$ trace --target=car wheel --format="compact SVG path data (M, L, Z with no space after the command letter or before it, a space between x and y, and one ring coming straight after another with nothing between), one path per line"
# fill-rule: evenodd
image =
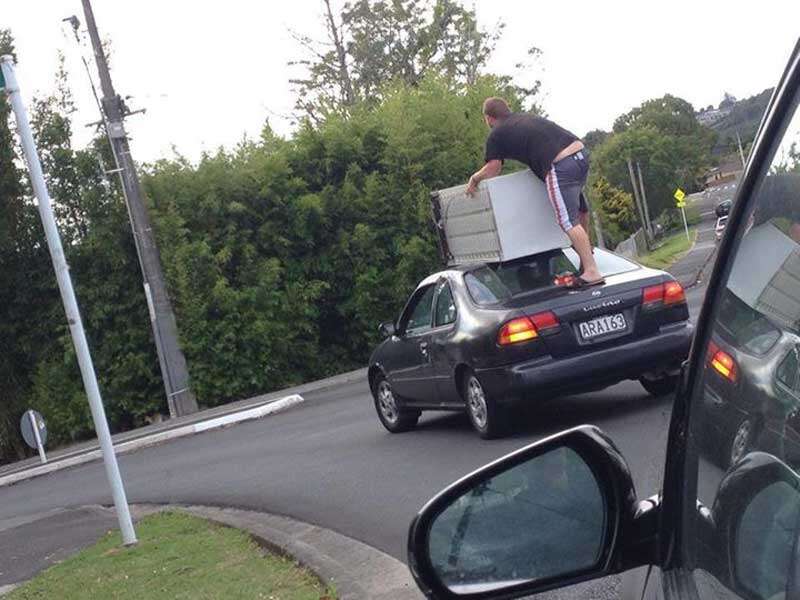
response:
M737 463L750 451L755 431L754 421L749 418L744 418L733 431L728 448L726 468Z
M675 375L663 375L665 376L653 379L642 377L639 380L641 384L648 393L657 397L674 393L677 388L679 380L679 376Z
M417 424L421 412L417 410L402 409L398 404L397 398L389 382L383 374L379 374L376 378L373 387L373 395L375 407L380 421L387 430L393 433L400 433L413 429Z
M497 404L485 391L482 385L474 373L468 372L464 378L463 389L464 399L468 416L473 427L482 439L493 439L507 434L508 424L507 414L504 409Z

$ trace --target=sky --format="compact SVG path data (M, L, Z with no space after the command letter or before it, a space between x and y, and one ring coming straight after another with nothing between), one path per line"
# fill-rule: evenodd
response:
M796 0L768 0L756 3L709 0L652 2L622 0L554 2L535 0L467 0L465 4L475 9L481 27L492 30L502 21L506 25L487 70L519 77L521 82L538 78L542 80L541 102L549 117L580 136L593 129L610 129L615 118L647 99L670 93L690 101L696 108L719 103L725 91L741 98L756 94L776 83L800 32L800 3ZM232 147L246 135L257 139L266 119L280 135L291 135L295 97L289 80L303 71L286 63L304 56L290 32L323 38L322 0L267 1L220 0L92 0L100 35L112 43L111 67L114 84L131 109L147 108L147 113L127 119L134 157L142 163L175 156L175 150L192 160L221 146ZM74 119L75 145L85 145L93 132L83 125L98 120L98 112L80 56L91 57L88 47L78 45L61 19L75 13L84 22L80 0L2 0L0 27L12 29L19 59L17 74L25 99L53 90L59 50L63 52L77 109ZM532 45L543 50L538 64L521 72L514 69Z

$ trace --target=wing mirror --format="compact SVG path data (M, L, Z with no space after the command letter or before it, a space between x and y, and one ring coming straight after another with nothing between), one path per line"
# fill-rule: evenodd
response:
M740 461L725 477L720 484L712 511L716 538L714 546L719 551L700 556L701 563L737 594L750 599L797 598L800 591L800 545L797 540L800 533L800 478L794 470L772 455L761 452L753 452Z
M642 547L655 547L657 501L636 502L631 474L621 454L603 432L592 426L582 426L546 439L512 453L480 469L449 486L422 508L410 526L408 546L410 567L415 580L428 598L514 598L603 576L645 563L651 554Z
M379 332L385 337L390 337L396 335L396 325L392 322L386 322L379 325Z

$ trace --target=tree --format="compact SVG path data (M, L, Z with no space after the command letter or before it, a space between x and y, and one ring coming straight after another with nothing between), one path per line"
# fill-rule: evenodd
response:
M611 133L598 129L590 131L583 137L583 142L587 148L591 151L601 145L611 134Z
M590 185L592 199L596 202L595 207L600 213L606 243L612 248L627 238L631 231L635 230L638 222L633 197L629 193L614 187L602 176L595 176L591 178Z
M289 63L305 67L305 76L291 81L297 86L298 108L317 122L334 112L345 115L361 101L374 105L379 102L388 83L398 81L415 87L429 74L441 75L455 84L473 85L487 61L502 28L502 23L494 34L478 29L475 13L454 0L358 0L344 5L340 14L336 15L329 0L324 0L327 43L319 43L306 36L294 35L309 57ZM539 90L537 81L523 90L532 98ZM539 50L532 47L527 57L536 60Z
M595 149L592 157L593 169L605 178L611 186L632 193L627 161L638 162L641 166L651 216L655 217L662 211L672 207L673 203L672 194L677 187L690 191L698 190L702 184L702 176L712 161L710 152L715 140L715 133L696 122L692 105L684 100L670 95L660 98L645 101L642 105L619 117L614 124L614 133Z

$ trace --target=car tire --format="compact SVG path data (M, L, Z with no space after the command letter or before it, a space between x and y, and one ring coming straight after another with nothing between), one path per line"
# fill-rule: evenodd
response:
M653 379L642 377L638 380L646 391L653 396L658 397L674 393L677 388L679 380L679 375L665 375L655 379Z
M735 428L732 428L727 444L723 445L724 453L722 457L722 466L727 469L738 463L751 449L755 434L756 423L752 417L745 417L740 420Z
M415 428L421 413L419 410L403 409L398 404L397 398L387 378L381 373L374 380L372 390L375 408L381 423L390 433L402 433Z
M462 384L462 392L467 414L471 424L482 439L494 439L508 434L509 422L507 412L504 408L498 405L486 392L476 375L469 370L464 376Z

